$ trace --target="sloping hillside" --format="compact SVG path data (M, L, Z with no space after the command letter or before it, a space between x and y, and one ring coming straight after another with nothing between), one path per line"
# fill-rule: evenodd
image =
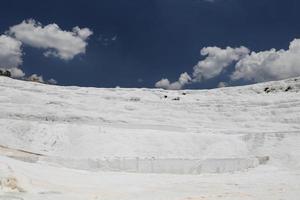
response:
M54 86L15 80L0 76L0 176L4 181L10 176L15 177L21 189L29 193L25 194L13 194L26 199L38 199L44 194L50 199L74 199L70 192L74 190L81 194L75 198L98 199L249 199L272 199L272 192L277 192L278 199L295 199L300 190L300 78L239 87L204 90L168 91L155 89L108 89ZM255 182L261 182L261 188L253 189ZM217 190L202 188L217 185ZM134 187L128 186L125 180L129 181ZM115 181L123 177L124 181ZM4 187L3 194L8 195ZM125 172L135 172L130 175ZM278 178L282 181L275 182Z

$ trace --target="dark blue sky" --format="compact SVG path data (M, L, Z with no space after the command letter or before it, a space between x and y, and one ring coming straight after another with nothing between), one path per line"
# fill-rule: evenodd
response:
M55 58L46 58L40 50L24 46L25 54L23 58L24 62L21 67L26 74L34 73L43 75L45 79L54 78L62 85L72 85L106 87L153 87L155 82L166 76L171 80L176 80L182 71L192 73L192 68L201 58L199 51L205 46L234 47L243 45L255 51L266 50L272 48L287 48L291 40L300 37L300 1L296 0L217 0L210 2L203 0L99 0L73 1L63 0L57 1L53 0L49 1L21 1L12 0L1 2L0 13L0 29L2 33L12 26L20 23L25 19L33 18L43 24L56 23L64 30L71 30L74 26L89 27L94 33L89 40L86 54L77 56L72 61L65 61ZM215 79L197 84L189 87L206 88L215 87L219 80L226 80L226 73ZM110 39L117 35L115 42Z

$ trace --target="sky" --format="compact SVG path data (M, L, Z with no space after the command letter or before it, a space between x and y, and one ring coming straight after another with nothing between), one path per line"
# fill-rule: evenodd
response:
M241 85L300 76L300 4L299 0L139 0L100 0L72 1L67 0L35 1L31 0L23 1L10 0L1 2L0 11L0 68L11 71L16 78L35 79L60 85L69 85L103 87L138 87L173 89L199 89Z

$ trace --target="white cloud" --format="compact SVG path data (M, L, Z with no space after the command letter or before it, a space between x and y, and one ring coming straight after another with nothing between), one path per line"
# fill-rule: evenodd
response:
M56 85L58 82L54 79L52 78L47 81L50 85L51 84Z
M36 74L33 74L26 79L30 81L44 83L44 81L43 76L40 76Z
M67 31L63 30L56 24L51 24L44 26L32 19L31 20L27 20L17 25L10 27L8 33L25 44L33 47L38 48L44 49L47 51L43 54L46 56L53 56L58 57L64 60L68 60L73 59L76 55L80 54L84 54L86 52L87 40L92 33L91 29L85 28L74 27L72 31Z
M296 39L291 42L288 50L281 50L277 51L274 49L267 51L258 52L258 53L254 52L239 61L236 65L236 69L231 78L234 80L242 79L256 82L260 82L274 80L278 80L298 76L300 76L300 39Z
M287 50L280 50L272 49L267 51L251 52L248 48L244 47L237 48L227 47L225 50L218 47L206 47L201 50L201 56L208 56L201 61L194 67L192 83L199 82L219 76L229 65L234 65L234 71L230 76L231 81L244 80L255 82L260 82L285 79L293 77L300 76L300 39L294 39L290 44ZM179 80L171 84L168 79L162 79L161 81L157 82L155 86L167 89L181 89L185 84L181 84ZM228 86L228 83L222 82L217 86L220 87Z
M226 87L230 85L229 84L225 82L220 82L217 87L220 88Z
M181 89L187 84L191 82L200 82L220 75L223 70L230 65L244 57L249 53L249 49L245 47L234 48L228 47L224 49L217 47L206 47L201 50L201 55L206 57L205 59L200 61L194 68L193 75L192 79L186 72L182 73L178 81L172 83L167 79L163 79L156 83L155 87L167 89L172 89L174 90Z
M225 68L244 57L249 53L249 49L245 47L235 48L227 47L226 49L222 49L218 47L206 47L201 50L201 55L203 56L207 56L204 60L200 61L199 62L194 68L193 77L194 77L194 81L198 82L218 76Z
M26 78L26 80L34 82L45 83L53 85L56 85L58 82L54 79L52 78L46 81L44 79L42 75L32 74L32 75Z
M93 34L91 30L87 28L83 28L81 29L77 26L73 28L73 33L76 33L78 36L79 37L83 40L87 40L89 37L90 36Z
M25 76L25 73L19 68L12 68L8 70L11 72L11 76L14 78L20 78Z
M1 35L0 38L0 68L8 69L12 68L15 68L22 64L22 51L21 46L23 44L19 41L11 37L5 35Z
M168 79L162 79L155 84L155 87L160 88L172 90L177 90L182 89L185 85L190 83L192 79L191 78L188 74L188 73L184 72L186 73L182 73L179 78L178 81L171 83L170 82Z
M19 77L23 77L25 75L23 71L22 70L18 68L22 63L23 62L22 57L23 53L21 48L22 44L21 42L9 36L5 35L0 35L0 68L2 71L6 71L6 70L10 71L12 77L19 78Z
M25 76L25 74L21 69L17 68L11 68L7 69L3 68L0 68L0 71L3 73L7 71L9 71L11 76L11 77L16 78L20 78Z
M164 78L159 81L155 83L155 87L160 88L166 89L169 88L170 84L170 81L168 79Z

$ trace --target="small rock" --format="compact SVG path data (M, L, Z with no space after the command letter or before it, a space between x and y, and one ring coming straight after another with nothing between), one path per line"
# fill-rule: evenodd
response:
M293 87L289 86L285 89L285 93L286 92L292 89L292 88Z

